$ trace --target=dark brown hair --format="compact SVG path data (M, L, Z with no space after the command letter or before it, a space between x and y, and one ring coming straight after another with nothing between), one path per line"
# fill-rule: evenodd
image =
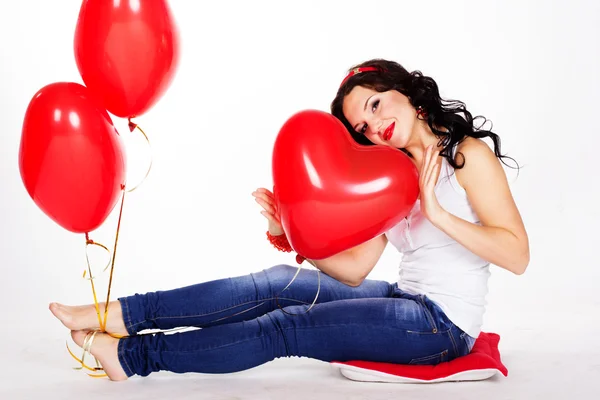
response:
M494 145L494 154L500 159L509 157L500 154L500 137L490 130L483 129L483 125L489 120L482 116L473 117L463 102L456 100L445 100L440 97L438 86L432 78L425 76L419 71L410 72L396 62L380 59L374 59L354 66L350 70L361 67L376 67L377 71L369 71L355 74L346 80L340 87L331 105L331 113L344 124L357 143L365 145L373 145L363 134L356 132L343 114L343 100L357 85L380 92L396 90L406 96L415 109L421 107L426 114L424 118L428 125L439 140L438 145L443 147L440 154L448 160L452 167L458 169L464 167L464 158L461 154L461 163L456 163L456 157L459 153L452 157L452 149L467 137L482 138L489 137ZM474 127L474 121L480 118L484 120L478 127ZM405 149L399 149L409 154Z

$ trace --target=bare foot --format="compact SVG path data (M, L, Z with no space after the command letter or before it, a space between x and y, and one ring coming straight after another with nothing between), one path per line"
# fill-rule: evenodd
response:
M69 329L73 331L86 330L100 330L98 316L94 304L79 306L67 306L57 303L51 303L49 306L50 311ZM114 301L109 303L106 331L109 333L121 336L129 336L123 321L121 306L119 301ZM100 315L104 321L104 303L100 303Z
M122 381L128 379L126 374L122 367L118 358L118 345L119 339L114 338L106 334L98 332L94 338L90 350L91 354L99 361L104 371L110 380L117 381ZM72 331L71 335L75 343L81 347L83 346L86 336L89 332L80 330L81 331Z

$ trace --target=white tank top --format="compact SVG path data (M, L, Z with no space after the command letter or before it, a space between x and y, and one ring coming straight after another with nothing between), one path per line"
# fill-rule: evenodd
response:
M486 303L486 296L488 292L489 262L477 256L433 225L421 214L419 199L407 217L385 233L388 239L402 254L398 285L400 289L412 294L424 294L438 305L452 322L473 338L477 338L481 330ZM473 223L481 224L469 203L465 191L457 181L454 170L447 160L443 157L438 181L434 190L441 206L447 211L456 216Z

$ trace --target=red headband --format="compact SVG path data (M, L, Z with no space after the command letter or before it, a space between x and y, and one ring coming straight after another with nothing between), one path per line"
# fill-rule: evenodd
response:
M355 68L350 71L343 80L341 84L340 83L340 87L351 77L359 73L373 71L377 71L380 69L376 67L358 67L360 68Z

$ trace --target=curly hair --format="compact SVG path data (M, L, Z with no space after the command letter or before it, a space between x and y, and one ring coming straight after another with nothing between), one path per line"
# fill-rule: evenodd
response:
M410 72L398 63L382 59L373 59L354 66L350 70L361 67L375 67L376 71L364 72L350 76L339 88L337 94L331 104L331 113L344 124L356 142L363 145L374 144L362 134L355 131L343 113L343 100L357 85L379 92L396 90L406 96L414 108L422 108L425 113L423 118L439 140L438 145L442 147L440 155L446 158L453 168L458 169L464 167L464 155L457 152L453 158L452 154L453 148L467 137L480 138L490 137L494 145L494 154L504 163L503 158L514 159L501 154L499 136L490 130L482 129L488 120L482 116L473 117L466 107L465 103L457 100L445 100L440 97L438 86L432 78L424 75L419 71ZM474 121L480 118L484 119L482 124L475 128ZM461 155L462 163L457 163L456 156ZM399 149L410 155L406 149Z

